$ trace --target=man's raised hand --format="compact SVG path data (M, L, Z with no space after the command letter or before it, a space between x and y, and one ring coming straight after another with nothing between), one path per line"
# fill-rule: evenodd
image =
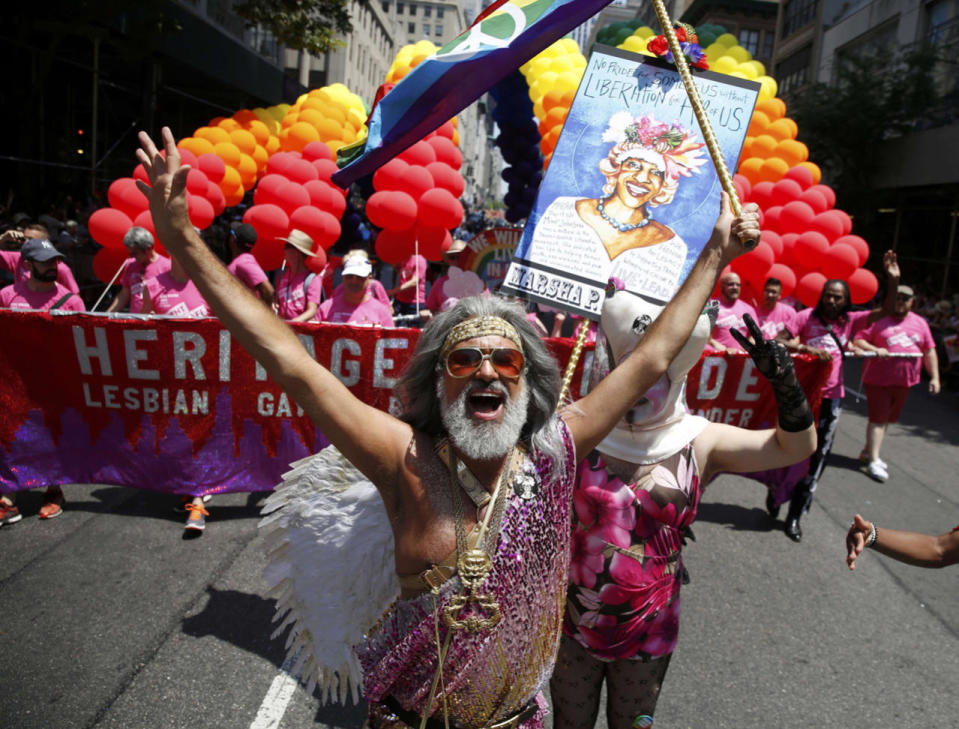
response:
M137 186L146 196L159 239L162 243L171 238L170 233L176 228L190 225L186 193L186 183L189 166L181 166L179 153L171 130L164 126L161 131L164 153L160 153L153 141L147 133L141 131L138 136L141 146L136 153L137 158L146 173L149 184L137 179Z

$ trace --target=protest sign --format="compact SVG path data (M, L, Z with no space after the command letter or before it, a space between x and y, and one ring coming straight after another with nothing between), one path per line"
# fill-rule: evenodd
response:
M469 240L466 248L459 256L458 265L461 269L472 271L482 278L490 289L494 289L504 279L508 265L521 235L522 230L517 228L496 227L482 231Z

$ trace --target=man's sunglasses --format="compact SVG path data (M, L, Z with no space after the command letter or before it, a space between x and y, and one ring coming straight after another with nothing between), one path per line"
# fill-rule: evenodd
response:
M518 350L510 348L496 348L485 350L473 347L465 347L450 351L446 356L446 370L453 378L462 378L469 377L481 368L484 361L488 360L494 369L503 377L510 379L518 379L522 373L525 365L525 359L523 353Z

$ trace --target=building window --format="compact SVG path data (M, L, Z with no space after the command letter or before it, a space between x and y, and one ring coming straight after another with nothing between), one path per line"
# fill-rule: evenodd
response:
M436 25L434 29L435 31L435 35L438 36L442 36L443 34L443 26L441 25Z
M389 4L388 0L383 0L383 2L381 2L381 7L384 13L388 13L389 11Z
M759 47L759 36L760 34L758 30L740 29L739 34L738 41L740 45L748 51L754 56L758 55Z
M409 15L412 17L416 16L417 12L417 5L413 3L410 3L409 11Z
M436 10L436 17L438 20L442 20L444 16L444 8L442 7L437 7Z
M775 37L773 31L767 30L764 34L761 58L766 59L771 59L773 55Z
M817 12L818 0L789 0L785 6L782 37L787 37L796 31L806 26L814 20Z
M396 7L396 11L397 15L403 15L404 13L405 3L401 2L397 2Z
M776 65L776 75L780 97L805 85L809 80L811 56L811 46L807 46Z
M410 34L414 34L416 29L415 27L415 23L413 22L409 22L408 25L408 33Z
M423 35L428 36L430 35L430 26L428 23L424 23L423 26Z
M428 18L432 16L432 7L428 5L427 5L423 7L423 9L424 17Z
M940 45L950 41L954 43L956 32L956 22L959 17L959 0L939 0L927 6L927 37L929 42L934 45Z

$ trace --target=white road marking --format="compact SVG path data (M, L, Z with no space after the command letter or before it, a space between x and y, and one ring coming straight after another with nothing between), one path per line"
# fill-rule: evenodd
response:
M288 657L281 667L280 671L273 681L249 729L277 729L285 713L287 707L298 685L298 680L290 674L291 667L296 663L297 655Z

